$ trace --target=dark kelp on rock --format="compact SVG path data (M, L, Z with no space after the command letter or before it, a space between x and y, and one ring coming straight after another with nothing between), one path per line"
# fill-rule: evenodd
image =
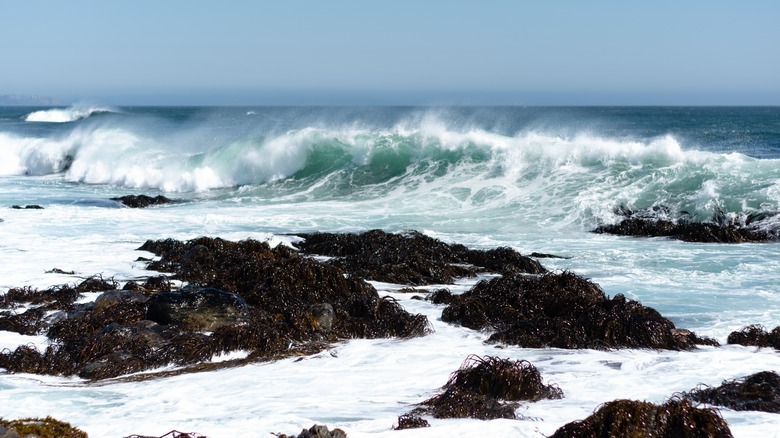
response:
M769 347L780 350L780 326L776 327L772 330L768 332L765 327L758 325L750 325L729 334L727 341L728 344L736 344L746 346L754 346L764 348Z
M701 386L683 395L697 402L720 406L740 411L748 410L780 413L780 375L773 371L763 371L739 379L724 381L720 387Z
M146 243L143 248L154 252L162 258L150 265L175 273L175 277L189 283L179 291L170 291L170 281L151 280L124 290L116 290L118 284L89 279L75 287L74 291L106 290L92 303L72 305L73 295L68 295L67 305L51 320L43 320L43 310L31 309L21 315L0 315L0 323L28 331L46 332L51 344L42 353L30 345L0 352L0 366L8 371L80 376L89 379L102 379L172 365L194 367L210 361L212 357L237 350L246 352L248 357L236 361L271 360L296 354L312 354L327 348L330 343L352 338L411 337L429 334L430 326L425 316L408 314L393 298L381 298L371 285L360 279L346 277L341 269L299 255L295 250L282 246L271 248L268 244L254 241L230 242L219 239L200 238L190 242L162 241ZM20 290L11 294L13 300L38 300L37 291Z
M642 401L616 400L604 404L588 418L566 424L557 430L550 438L648 437L667 438L727 438L733 436L727 424L717 410L709 408L696 408L686 399L672 399L661 405Z
M495 330L487 342L510 344L533 348L553 347L574 349L581 348L607 349L612 348L644 348L682 350L692 349L697 344L717 345L717 341L698 337L689 331L676 329L673 323L654 310L619 294L608 299L597 285L570 272L536 275L512 275L481 281L470 290L458 296L453 296L449 305L443 311L441 320L479 330Z
M490 272L503 274L524 273L541 273L546 271L536 260L522 255L510 248L497 248L489 250L473 250L458 244L451 245L415 231L403 233L388 233L381 230L372 230L358 234L344 234L322 233L296 234L304 240L295 244L303 253L334 257L329 263L340 267L352 275L369 280L411 285L448 284L453 283L456 278L473 276L480 272Z
M304 429L297 435L288 435L279 433L273 434L280 438L346 438L347 434L342 429L336 428L331 431L326 425L314 425L308 429Z
M175 203L176 201L161 195L153 197L146 195L126 195L126 196L110 198L111 200L116 201L129 208L145 208L151 206L161 205Z
M472 355L467 358L458 370L451 375L448 381L443 387L443 393L421 403L409 415L427 414L437 418L474 418L486 420L499 418L522 419L515 413L520 401L538 401L542 399L561 399L564 393L555 385L543 385L540 373L530 362L522 360L515 361L488 356L482 357Z
M612 234L625 236L648 237L666 237L689 242L724 243L764 242L779 239L777 233L756 225L761 217L754 215L746 215L730 218L721 210L717 210L711 219L707 221L697 221L685 215L677 219L670 219L667 209L663 207L657 207L653 209L633 211L624 206L620 206L615 209L615 213L624 218L618 223L598 226L593 232L600 234Z

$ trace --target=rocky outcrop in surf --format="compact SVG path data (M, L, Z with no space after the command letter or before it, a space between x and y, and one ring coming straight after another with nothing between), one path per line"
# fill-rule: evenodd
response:
M581 437L585 438L608 437L641 437L676 438L727 438L733 436L726 422L716 409L694 407L687 399L672 399L661 405L643 401L617 400L603 404L594 414L585 419L568 423L557 430L550 438L562 438Z
M599 226L592 231L598 234L612 234L625 236L648 237L666 237L689 242L722 243L733 243L764 242L778 239L778 235L769 231L767 228L754 226L769 217L765 214L758 214L729 217L719 209L709 221L697 221L685 213L680 218L671 219L668 210L662 207L658 207L654 209L635 211L622 206L615 209L615 213L624 218L618 223Z
M111 200L116 201L125 206L131 208L143 208L160 205L175 203L176 201L161 195L153 197L146 195L126 195L127 196L109 198Z
M369 280L409 285L450 284L457 278L473 276L484 271L507 275L518 273L543 273L547 270L533 258L523 256L511 248L504 247L487 250L473 250L458 244L451 245L418 232L388 233L381 230L373 230L356 234L311 233L297 235L305 239L295 244L303 253L334 257L328 263L340 267L352 275Z
M763 371L742 378L724 381L721 386L715 387L701 386L684 394L688 398L697 402L720 406L739 411L749 410L776 413L780 413L780 376L774 371Z
M418 407L409 413L407 419L419 415L430 415L436 418L474 418L486 420L499 418L516 419L522 418L515 413L520 401L534 402L544 399L559 399L563 397L563 391L555 385L545 385L539 372L529 361L504 359L488 356L484 357L470 356L463 362L460 368L451 375L447 383L442 387L443 393L420 403Z
M25 418L13 420L6 420L0 417L0 438L88 438L87 433L67 423L51 417L43 418Z
M597 285L570 272L506 276L480 282L467 292L450 298L450 303L443 311L441 320L477 330L494 330L486 342L518 345L522 347L539 348L549 347L575 349L586 348L602 349L623 348L643 348L681 350L693 349L698 344L717 345L716 341L699 337L688 331L676 329L673 323L654 310L619 294L609 299Z
M168 240L147 242L142 248L161 257L149 266L170 273L188 284L179 291L170 291L170 283L155 278L122 291L117 290L118 284L112 281L98 284L99 279L90 279L77 286L64 286L41 292L30 288L13 289L3 296L5 307L39 303L20 314L2 314L0 325L25 334L45 333L51 343L42 353L32 346L20 346L16 350L0 352L0 366L8 371L80 376L89 379L102 379L174 364L191 369L230 352L244 352L245 358L230 363L275 359L295 354L309 354L320 351L333 342L353 338L406 337L426 335L430 330L427 317L409 314L392 298L381 298L372 286L360 279L346 277L341 269L301 256L290 248L254 241L230 242L219 239L202 238L187 242ZM82 292L96 288L104 292L93 303L73 304ZM61 310L53 316L46 316L49 310Z
M736 344L746 346L754 346L764 348L769 347L780 350L780 326L776 327L770 331L761 325L750 325L729 334L727 340L727 344Z

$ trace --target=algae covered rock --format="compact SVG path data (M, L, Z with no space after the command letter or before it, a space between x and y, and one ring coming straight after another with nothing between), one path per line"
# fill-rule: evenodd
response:
M49 417L44 418L27 418L12 420L6 420L0 417L0 437L5 437L9 438L16 437L59 438L89 438L86 432L72 426L68 423Z
M302 432L297 435L275 434L279 438L346 438L347 434L342 430L338 428L331 431L326 425L314 425L308 429L303 429Z
M767 331L766 328L760 325L750 325L729 334L727 341L728 344L736 344L745 346L770 347L780 350L780 326L776 327L772 331Z
M748 410L780 413L780 375L773 371L763 371L738 379L723 382L720 387L700 387L685 394L686 397L698 402L721 406L740 411Z
M247 323L250 319L247 303L240 295L211 288L195 288L174 292L165 292L155 295L150 299L147 314L149 320L162 324L176 324L187 330L212 331L220 327Z
M480 272L492 272L506 274L521 272L528 273L540 273L546 271L536 260L521 255L510 248L499 248L488 250L472 250L458 244L450 245L436 239L414 231L402 233L388 233L381 230L373 230L356 234L344 234L322 233L297 234L305 240L294 244L304 253L334 257L329 263L342 268L350 274L364 279L409 285L452 284L456 278L473 276Z
M642 401L616 400L604 404L588 418L566 424L556 431L550 438L559 438L642 437L673 438L727 438L733 436L726 422L715 409L694 407L686 399L673 399L661 405Z
M164 196L160 195L153 197L146 195L126 195L126 196L110 198L112 200L117 201L123 205L132 208L145 208L151 206L167 204L175 202L175 201Z
M452 374L443 388L443 393L420 403L409 415L427 414L437 418L473 418L486 420L499 418L518 419L516 412L518 401L537 401L543 399L561 399L564 393L555 385L543 385L540 373L531 363L523 360L514 361L490 356L483 357L469 356L457 371Z
M608 299L596 284L569 272L506 276L480 282L467 292L453 298L442 314L442 320L478 330L487 329L496 331L487 342L511 344L532 348L552 347L573 349L582 348L606 349L611 348L644 348L682 350L694 348L696 343L714 344L712 340L701 339L692 334L683 337L670 321L654 310L619 294Z

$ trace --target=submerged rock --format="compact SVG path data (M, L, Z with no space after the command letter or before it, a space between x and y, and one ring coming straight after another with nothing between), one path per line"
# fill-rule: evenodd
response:
M550 438L568 438L575 437L588 438L611 437L646 437L669 438L727 438L733 436L726 422L715 409L693 407L686 399L672 399L662 405L657 405L649 402L626 400L616 400L604 404L588 418L566 424L556 431Z
M718 387L700 387L685 394L686 397L697 402L721 406L740 411L748 410L780 413L780 375L773 371L764 371L742 378L724 382Z
M126 196L110 198L112 200L117 201L126 206L132 208L143 208L156 205L160 205L174 203L175 201L164 196L160 195L153 197L145 195L126 195Z
M537 275L518 275L502 277L480 282L467 292L453 298L442 314L442 320L478 330L488 329L496 331L486 342L511 344L533 348L555 347L572 349L581 348L645 348L683 350L695 348L695 344L717 345L714 340L697 338L692 332L685 336L675 329L674 324L654 310L619 294L608 299L597 285L570 272Z
M531 363L523 360L514 361L495 357L469 356L457 371L452 374L443 388L445 392L421 403L408 415L427 414L437 418L474 418L486 420L499 418L518 419L516 410L519 405L516 401L537 401L543 399L561 399L564 393L555 385L543 385L540 373Z
M305 240L294 245L305 253L334 257L329 263L342 268L350 274L364 279L409 285L452 284L456 278L473 276L480 272L491 272L504 274L519 273L541 273L546 271L536 260L521 255L510 248L499 248L488 250L471 250L462 245L450 245L415 231L395 234L385 232L381 230L373 230L358 234L342 234L322 233L300 234Z

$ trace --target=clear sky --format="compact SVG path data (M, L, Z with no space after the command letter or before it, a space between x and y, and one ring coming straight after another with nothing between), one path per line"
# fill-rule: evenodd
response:
M74 0L68 1L0 1L0 94L31 94L110 104L454 104L586 105L591 104L747 104L780 105L780 2L774 0L738 1L579 1L339 0L235 1L157 0L113 1Z

